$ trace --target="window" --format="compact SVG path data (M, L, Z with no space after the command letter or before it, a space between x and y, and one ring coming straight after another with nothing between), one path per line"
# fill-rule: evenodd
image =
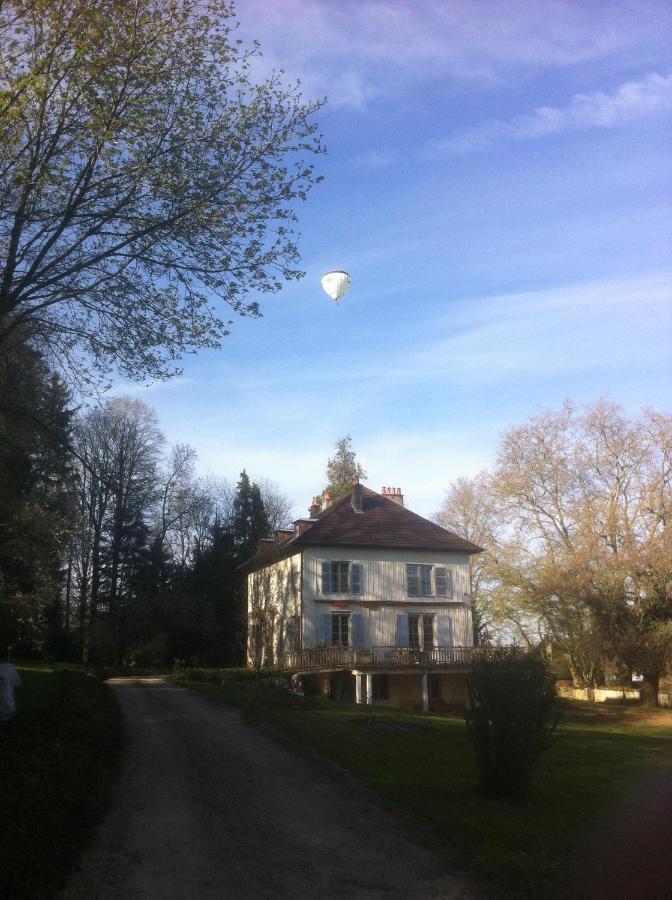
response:
M423 649L431 649L434 645L434 616L430 615L410 614L408 618L409 644L410 648Z
M362 594L362 566L348 561L322 561L322 594Z
M432 594L431 585L431 566L423 565L407 564L406 569L408 594L414 596L428 596Z
M406 564L407 592L409 596L430 596L434 595L453 599L452 571L445 567L414 564Z
M372 678L372 699L375 701L382 701L389 700L389 676L385 674L374 674Z
M349 646L349 614L335 613L331 615L331 643L335 646Z

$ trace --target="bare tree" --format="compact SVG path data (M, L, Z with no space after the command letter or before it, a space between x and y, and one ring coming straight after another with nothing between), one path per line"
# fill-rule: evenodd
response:
M80 517L77 543L80 622L84 659L88 656L95 621L102 608L107 612L113 631L116 657L123 658L127 636L128 589L139 549L143 547L148 528L147 524L157 500L157 466L163 441L154 412L140 401L127 398L109 400L104 408L91 411L80 424L77 431L76 448L80 465L75 491L79 502Z
M460 478L451 484L445 495L441 508L434 518L438 524L483 548L485 552L470 558L472 610L475 643L480 644L492 637L498 626L498 614L494 592L498 584L495 570L501 526L500 516L487 472L482 472L474 478Z
M558 411L546 411L503 434L493 474L453 485L436 520L487 548L475 574L475 589L483 594L483 606L528 646L547 640L565 656L576 684L594 684L601 676L608 660L618 660L630 670L643 673L648 694L655 699L659 679L669 661L672 642L672 539L669 524L672 507L672 417L648 410L630 420L616 404L603 399L581 411L568 402Z

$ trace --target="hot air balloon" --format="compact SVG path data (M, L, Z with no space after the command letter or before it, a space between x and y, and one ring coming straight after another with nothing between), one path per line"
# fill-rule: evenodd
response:
M351 279L347 272L340 270L328 271L322 278L321 283L324 291L338 304L351 287Z

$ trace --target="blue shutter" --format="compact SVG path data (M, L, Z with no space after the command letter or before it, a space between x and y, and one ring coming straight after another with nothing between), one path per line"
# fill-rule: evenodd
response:
M398 614L396 621L396 646L405 647L409 646L409 637L408 614Z
M332 645L332 618L330 614L322 614L322 643L327 646Z
M322 578L321 591L322 595L332 593L331 580L331 563L328 561L322 561L321 566Z
M453 622L451 617L445 616L437 616L437 629L438 647L452 647L454 643L453 632Z
M351 566L351 592L354 594L360 594L363 592L362 587L362 565L353 563Z
M408 564L406 565L407 587L407 594L413 596L418 596L419 594L418 567L416 565Z
M451 569L447 569L447 589L446 594L449 599L453 599L453 573Z
M363 616L360 614L352 614L350 617L350 623L351 629L350 638L351 646L357 648L363 647L364 643L364 627Z

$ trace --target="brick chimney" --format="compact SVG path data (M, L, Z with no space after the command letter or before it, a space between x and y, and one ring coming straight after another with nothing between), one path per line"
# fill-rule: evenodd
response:
M402 507L404 506L404 499L400 488L396 487L390 487L384 486L381 490L382 495L396 503Z
M311 518L316 518L319 514L321 510L321 498L318 496L313 496L311 504L309 508L309 514Z
M321 511L325 510L331 505L332 501L332 497L331 492L327 490L322 494L321 501Z

